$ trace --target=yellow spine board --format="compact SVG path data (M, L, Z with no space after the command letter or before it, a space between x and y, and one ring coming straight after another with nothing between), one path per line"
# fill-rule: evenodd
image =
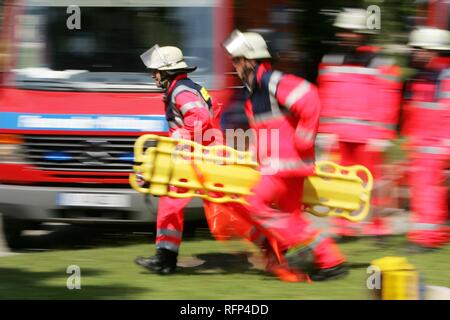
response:
M329 161L318 161L315 166L315 175L310 177L305 180L303 202L305 205L305 211L317 216L338 216L351 221L361 221L369 214L370 205L371 191L373 187L373 178L369 170L365 167L360 165L350 166L349 167L341 166Z
M245 198L251 194L251 190L260 180L258 165L253 159L251 153L238 151L226 146L216 146L206 147L188 140L180 140L154 135L142 135L135 143L135 160L138 164L133 167L134 172L130 176L130 184L138 192L147 193L158 196L166 195L177 198L186 198L197 197L218 203L234 202L243 204L247 203ZM352 221L362 221L368 213L370 205L370 193L372 189L373 179L368 169L362 166L343 167L328 161L316 162L316 175L306 178L303 199L306 211L318 216L339 216ZM148 186L146 187L137 182L138 175ZM149 143L153 142L153 146L145 148Z

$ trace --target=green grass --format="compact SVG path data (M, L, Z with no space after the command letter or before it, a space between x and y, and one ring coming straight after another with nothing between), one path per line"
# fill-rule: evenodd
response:
M34 253L28 253L0 258L0 299L238 299L369 299L370 295L365 287L367 277L366 268L373 259L391 255L404 255L403 250L405 241L401 236L389 239L387 248L377 247L371 239L364 239L341 245L342 249L348 258L351 268L350 275L344 279L320 283L289 283L281 282L252 266L241 252L254 252L248 245L238 241L224 243L216 242L208 238L193 239L183 242L180 262L192 266L182 268L180 273L172 276L160 276L149 273L132 262L137 255L149 255L153 253L154 246L140 241L109 247L76 250L72 249ZM426 284L445 286L450 287L450 248L448 247L438 252L406 257L425 275ZM81 290L67 290L66 285L67 277L66 268L70 265L78 265L81 269ZM204 265L194 266L194 258L198 259L197 264L204 261Z

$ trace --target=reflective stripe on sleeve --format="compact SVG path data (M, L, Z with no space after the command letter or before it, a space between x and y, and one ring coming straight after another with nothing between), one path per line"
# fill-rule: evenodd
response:
M286 100L285 105L286 108L289 109L299 100L305 96L305 94L309 92L310 87L310 83L305 80L304 82L300 84L291 91Z
M268 86L271 108L273 116L280 116L281 114L278 102L276 98L276 94L278 85L282 76L282 72L274 71L271 76L269 82Z
M281 72L277 71L273 71L269 81L268 87L269 93L275 97L276 97L277 88L283 74Z
M186 112L195 108L205 108L205 104L204 104L199 101L193 101L191 102L185 103L185 104L181 106L180 110L182 115L184 115Z
M172 103L175 104L176 100L176 96L181 93L181 92L186 91L190 92L196 95L197 96L199 96L199 93L195 90L187 86L184 85L180 85L176 87L172 93L171 98L172 96Z
M280 112L278 113L274 113L271 111L254 115L254 119L255 123L259 123L271 120L277 120L285 117L288 112L286 111L280 110Z

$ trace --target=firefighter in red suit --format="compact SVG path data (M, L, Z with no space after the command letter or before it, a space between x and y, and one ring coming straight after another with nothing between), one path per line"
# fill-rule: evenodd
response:
M169 125L169 136L179 139L186 139L193 140L196 135L202 137L205 131L212 128L212 122L210 112L212 101L205 89L188 78L186 74L193 71L197 68L188 66L184 60L182 52L179 48L170 46L162 47L156 45L140 56L144 63L151 71L157 86L165 90L164 100L166 111L166 119ZM139 257L134 261L138 264L158 273L167 274L175 272L178 253L182 239L184 217L183 210L188 204L191 199L172 198L167 196L159 197L157 220L156 249L156 255L149 258Z
M411 244L408 250L412 253L420 253L443 247L449 241L449 229L446 225L448 218L448 192L445 170L449 167L450 153L450 59L447 55L450 51L450 36L449 31L431 28L420 28L411 32L409 45L414 48L412 63L418 70L417 74L409 81L406 92L402 133L407 137L410 163L410 170L409 174L412 216L411 228L408 234L408 239Z
M340 37L342 53L325 56L319 68L318 85L322 108L319 130L319 134L333 135L337 141L337 149L341 165L353 165L360 164L365 166L373 173L376 183L381 176L380 167L383 162L383 151L390 145L390 140L396 137L396 133L401 99L400 69L389 60L379 54L380 48L368 45L363 45L371 31L366 27L367 15L365 10L355 9L347 9L338 14L334 26L342 30L336 34ZM390 229L387 225L386 219L379 214L382 204L382 199L375 194L373 198L372 219L363 230L366 235L380 236L390 234ZM347 237L358 236L361 225L340 218L333 218L332 223L334 233L341 237Z
M270 62L271 57L264 39L259 33L250 32L242 33L236 29L223 44L232 59L233 64L240 78L247 88L248 94L245 104L245 112L255 137L254 147L263 178L253 190L254 194L248 198L249 206L235 206L235 212L253 225L251 240L272 253L274 248L282 257L277 261L284 264L292 271L299 270L308 272L312 280L320 281L343 276L348 272L345 261L334 241L325 234L313 228L304 216L301 205L304 178L313 174L315 157L314 146L320 111L320 104L315 86L302 78L272 70ZM314 261L312 270L305 270L304 258L309 255ZM268 256L268 269L272 271L280 266Z

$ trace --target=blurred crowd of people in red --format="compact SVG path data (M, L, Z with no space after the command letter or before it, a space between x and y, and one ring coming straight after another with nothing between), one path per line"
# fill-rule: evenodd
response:
M340 40L339 52L325 56L319 68L318 85L322 108L319 132L335 142L327 144L342 165L362 164L369 168L379 183L383 178L382 166L384 162L383 154L401 134L407 142L404 146L407 156L407 169L412 217L412 223L408 236L413 251L431 250L443 246L448 240L448 191L446 177L450 153L450 110L448 89L450 60L450 33L446 30L421 26L411 32L408 44L411 50L411 65L417 72L403 84L401 70L394 60L384 55L380 47L372 45L371 38L378 30L368 28L366 10L348 9L338 15L335 24L339 31L335 34ZM382 211L386 200L376 192L373 198L371 220L362 226L337 218L333 220L333 232L339 236L350 237L360 234L380 236L390 234L392 229Z

